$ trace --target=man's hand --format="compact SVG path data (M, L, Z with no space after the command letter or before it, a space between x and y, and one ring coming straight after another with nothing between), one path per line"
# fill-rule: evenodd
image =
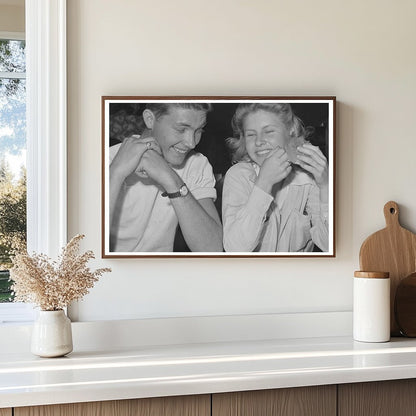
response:
M150 149L143 156L138 167L138 172L143 173L149 178L162 187L166 192L175 192L183 182L160 153L156 150Z
M114 175L124 180L128 176L136 170L144 154L149 150L154 149L159 151L159 147L154 138L152 137L145 137L137 135L132 135L124 140L119 149L110 166L111 175Z

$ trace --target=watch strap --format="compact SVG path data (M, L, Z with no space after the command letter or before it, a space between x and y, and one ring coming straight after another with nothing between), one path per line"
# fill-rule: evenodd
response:
M165 191L160 195L163 197L167 197L171 199L174 198L180 197L181 195L182 194L178 191L173 193L169 193Z
M163 197L167 197L171 199L177 198L185 195L182 194L181 191L182 188L184 187L188 188L185 186L187 185L183 183L178 191L173 193L169 193L165 191L160 195Z

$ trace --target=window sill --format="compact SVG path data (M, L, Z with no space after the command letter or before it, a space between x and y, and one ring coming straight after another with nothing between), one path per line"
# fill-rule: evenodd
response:
M31 304L19 303L0 303L0 325L20 325L32 323L35 318L35 312Z

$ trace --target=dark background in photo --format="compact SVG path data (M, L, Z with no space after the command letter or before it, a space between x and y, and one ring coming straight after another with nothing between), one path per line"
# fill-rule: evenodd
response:
M231 159L225 144L225 139L233 135L231 121L238 103L213 103L213 110L207 115L207 124L201 139L195 150L206 156L212 166L216 181L217 199L215 204L221 218L222 190L223 180L226 172L231 166ZM141 116L147 103L111 103L109 108L110 116L110 146L117 144L133 134L141 134L145 127ZM312 133L308 138L312 144L319 147L328 159L328 127L329 105L325 103L291 103L293 112L303 121L305 127L309 127ZM177 228L173 252L189 252L179 227Z
M204 133L200 142L197 146L195 150L205 155L211 163L215 175L224 175L231 165L231 160L225 145L225 139L233 135L231 125L231 121L238 103L214 103L212 112L208 113L207 122ZM146 104L142 103L110 103L110 146L121 142L125 137L129 137L133 134L140 134L144 128L142 114ZM324 103L292 103L291 105L294 112L303 122L306 127L313 127L314 133L309 138L312 144L319 146L324 155L328 158L328 104Z

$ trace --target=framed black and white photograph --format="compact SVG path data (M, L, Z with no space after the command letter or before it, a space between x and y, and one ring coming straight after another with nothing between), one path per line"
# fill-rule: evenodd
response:
M335 257L335 97L138 97L112 96L102 98L102 256L107 258L138 257Z

